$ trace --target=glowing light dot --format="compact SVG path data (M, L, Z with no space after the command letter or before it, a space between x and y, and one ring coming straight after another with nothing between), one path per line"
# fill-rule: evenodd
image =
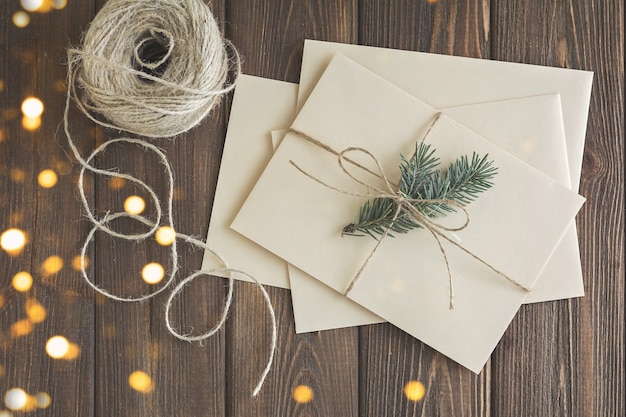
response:
M126 184L126 179L117 177L114 177L109 180L109 187L112 189L117 190L123 188Z
M33 279L31 274L27 272L21 271L23 272L19 272L13 277L12 282L14 289L20 292L25 292L29 291L33 283Z
M130 196L125 200L124 204L124 208L127 213L136 215L140 214L144 211L145 207L145 201L141 197L137 196Z
M38 408L47 408L51 403L51 399L50 395L44 392L40 392L36 394L36 403Z
M156 232L155 236L156 240L159 244L164 246L168 246L172 244L176 238L175 232L173 228L169 226L161 226Z
M67 3L67 0L53 0L52 5L53 8L59 10L60 10L66 7Z
M76 255L72 260L71 264L73 269L77 271L81 271L84 267L84 269L88 268L89 264L89 260L87 257L83 257L79 255Z
M148 263L143 267L142 272L142 277L145 282L149 284L156 284L160 282L163 278L165 274L164 268L158 263Z
M18 252L22 250L26 243L26 235L22 230L15 228L5 230L0 237L0 247L6 251L11 254L20 253Z
M58 256L54 255L49 257L42 263L42 268L44 275L49 276L57 273L62 270L64 263L62 259Z
M41 125L41 117L32 117L24 116L22 119L22 124L23 128L29 131L34 131L38 129Z
M4 397L4 402L7 408L14 410L20 410L25 407L28 401L28 395L23 389L19 388L12 388L7 391Z
M13 182L20 183L25 180L26 175L25 171L19 168L12 168L10 172L10 176Z
M70 343L69 346L67 353L64 355L62 359L69 360L73 360L79 357L80 353L80 348L77 344Z
M47 315L47 310L38 302L34 299L29 299L26 304L26 312L29 320L33 323L40 323L44 321Z
M22 102L21 109L24 116L32 118L36 118L41 116L44 110L44 106L43 102L39 99L35 97L28 97Z
M306 385L299 385L294 388L292 395L294 400L298 403L304 404L309 402L313 400L314 394L312 388Z
M135 371L129 375L128 382L130 387L141 393L147 393L151 392L154 388L154 384L152 379L149 375L142 371Z
M23 319L14 323L11 327L11 332L12 336L17 337L24 336L28 334L32 331L33 327L32 323L27 319Z
M407 398L412 401L420 401L424 397L425 393L425 387L421 382L417 381L409 381L404 388L404 393Z
M23 11L18 11L13 14L12 19L14 25L19 28L23 28L27 26L30 22L30 18L29 14Z
M41 7L42 7L44 0L20 0L21 5L25 10L30 11L35 11Z
M51 188L56 185L57 181L58 180L57 175L54 171L50 169L46 169L46 170L41 171L38 176L38 182L41 187L46 188Z
M53 336L47 341L45 349L48 355L52 358L56 359L60 359L64 357L68 352L70 348L70 343L65 337L61 336Z

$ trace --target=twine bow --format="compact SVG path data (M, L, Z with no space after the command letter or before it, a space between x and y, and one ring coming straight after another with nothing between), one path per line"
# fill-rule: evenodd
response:
M298 166L292 159L288 162L307 177L329 189L348 195L358 197L388 199L392 201L395 208L394 214L391 221L362 265L345 290L343 295L348 295L360 278L363 272L387 235L399 217L406 216L430 232L437 243L444 260L449 284L449 308L454 309L454 291L452 275L446 251L443 246L441 239L450 243L480 262L505 279L519 288L528 292L530 289L509 276L446 235L446 232L454 232L463 230L469 225L470 219L468 211L456 201L447 199L425 199L408 197L400 190L399 186L390 181L380 162L369 150L359 147L349 147L339 152L316 139L309 136L298 130L291 128L290 132L295 133L309 142L337 156L339 165L344 174L357 183L366 187L369 191L365 193L354 192L336 187L325 182ZM455 227L449 227L435 221L430 217L421 212L414 204L431 203L450 206L463 212L465 219L462 225ZM348 170L346 162L351 164L382 180L384 188L378 187L359 179ZM370 158L376 166L375 171L347 157L346 153L357 152ZM423 142L439 119L442 113L438 113L422 139Z

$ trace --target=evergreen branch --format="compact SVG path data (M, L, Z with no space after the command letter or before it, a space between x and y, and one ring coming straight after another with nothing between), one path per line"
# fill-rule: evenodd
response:
M408 159L401 155L400 171L401 175L399 191L424 216L434 218L456 210L452 205L426 200L448 200L464 206L477 199L479 194L487 190L493 185L492 180L498 171L493 162L488 160L488 155L481 157L474 152L471 159L466 156L462 156L454 162L443 172L436 169L439 164L439 158L435 157L430 145L420 144L416 149L412 157ZM403 210L394 221L396 202L389 198L379 197L367 201L361 208L355 222L348 225L343 230L344 234L359 236L369 235L375 239L387 231L398 233L405 233L413 229L422 227L411 215Z

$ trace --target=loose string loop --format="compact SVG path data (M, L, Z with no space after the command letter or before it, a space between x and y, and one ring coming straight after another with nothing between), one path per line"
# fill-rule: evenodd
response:
M197 271L183 279L171 292L165 305L166 327L171 334L181 340L190 342L206 340L222 329L232 304L234 285L233 274L243 274L256 283L268 309L272 331L267 363L252 394L257 397L272 366L277 342L276 316L268 294L259 281L249 274L229 267L226 261L203 241L175 231L173 217L174 174L166 154L156 146L143 140L125 137L110 140L100 145L84 159L70 133L69 115L72 98L83 114L98 125L151 138L176 136L196 126L220 100L221 96L232 90L241 71L239 55L231 43L223 39L209 8L200 0L180 0L176 2L161 0L109 0L92 22L81 47L68 49L67 92L63 120L64 132L73 155L80 165L78 188L81 203L92 226L81 248L81 256L84 260L97 231L122 240L139 242L153 236L163 223L174 230L175 237L170 245L171 270L164 284L150 293L133 297L122 297L96 285L87 272L85 262L81 263L81 276L96 293L120 302L144 302L163 292L171 286L180 267L178 259L177 239L207 251L222 263L222 268ZM199 335L181 334L171 323L170 312L175 298L197 277L217 273L228 274L228 290L218 322L209 330ZM128 181L144 191L149 197L156 210L154 221L141 215L118 212L107 212L99 218L89 205L83 183L86 172ZM166 217L158 196L147 183L127 173L97 168L93 163L96 157L113 144L129 144L154 153L165 168L167 180ZM142 233L123 233L112 229L111 222L124 218L135 220L149 229ZM234 80L228 84L229 70L234 72Z
M395 209L392 219L363 263L344 291L344 295L348 295L352 290L383 241L389 234L395 223L400 216L407 216L412 220L426 229L436 241L443 258L448 278L449 294L449 308L454 309L454 291L453 280L447 253L442 243L442 239L457 247L508 281L528 293L530 289L509 276L443 233L461 231L468 227L470 222L470 218L468 210L456 201L447 199L432 199L410 198L403 194L397 185L390 181L381 163L369 150L358 147L350 147L341 151L337 151L320 141L298 130L291 128L290 132L294 133L311 143L337 156L339 166L343 173L355 182L367 188L368 192L356 192L344 189L331 185L308 172L291 159L289 163L305 176L325 187L343 194L363 198L378 198L389 199L393 202ZM461 211L464 216L464 222L459 226L447 226L420 212L414 203L430 203L446 205ZM361 180L350 172L346 162L376 177L384 183L384 189ZM352 152L367 156L376 166L375 171L345 156ZM440 118L441 113L437 113L420 142L424 141Z

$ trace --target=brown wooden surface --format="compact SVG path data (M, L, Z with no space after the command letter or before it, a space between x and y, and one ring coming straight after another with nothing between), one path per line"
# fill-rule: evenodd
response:
M162 320L167 292L144 304L119 303L96 297L71 265L90 227L83 214L75 191L78 169L69 157L67 143L60 127L64 102L65 46L80 43L80 35L105 0L69 0L66 9L32 14L30 25L21 29L12 25L11 16L20 9L19 0L0 1L0 232L15 226L27 232L29 242L18 256L0 252L0 395L17 386L32 395L45 391L53 399L49 407L13 415L54 416L287 416L480 416L621 416L626 415L624 365L624 45L623 2L619 0L562 1L454 0L337 1L331 0L215 0L210 5L224 32L244 56L245 73L297 83L304 39L308 38L589 70L595 72L580 191L588 199L577 219L586 292L585 298L523 306L480 375L475 375L388 324L299 335L295 335L289 292L277 289L268 290L280 321L276 362L258 399L249 398L267 356L267 312L255 286L237 282L233 309L224 330L202 344L181 342L169 335ZM178 231L201 237L206 236L230 108L230 96L199 127L177 139L158 141L168 154L176 176L174 216ZM89 250L90 271L98 283L122 295L136 295L147 289L136 280L144 263L157 260L168 267L167 251L151 241L130 244L99 235ZM197 279L175 305L172 316L178 328L203 330L216 322L226 290L222 279ZM165 198L165 173L154 157L131 146L118 146L97 161L100 167L117 166L145 179ZM130 185L114 191L106 179L89 177L86 182L89 198L100 211L120 209L125 197L137 192ZM117 133L102 131L73 110L71 127L83 153ZM23 130L19 108L23 99L33 94L46 103L42 126L34 133ZM80 347L80 355L72 361L51 359L44 350L47 339L60 334ZM21 337L12 330L27 317L26 306L34 299L46 309L47 317ZM180 245L181 277L200 267L202 252ZM148 395L129 388L128 377L136 369L150 374L155 388ZM420 380L426 387L426 396L419 402L409 401L401 391L408 380ZM18 271L31 271L35 283L30 291L20 294L10 284ZM57 186L46 190L37 184L38 173L48 167L60 174ZM42 270L43 260L55 254L65 260L63 270L50 276ZM311 386L315 398L305 405L295 402L291 393L297 385ZM118 228L133 227L120 221Z

